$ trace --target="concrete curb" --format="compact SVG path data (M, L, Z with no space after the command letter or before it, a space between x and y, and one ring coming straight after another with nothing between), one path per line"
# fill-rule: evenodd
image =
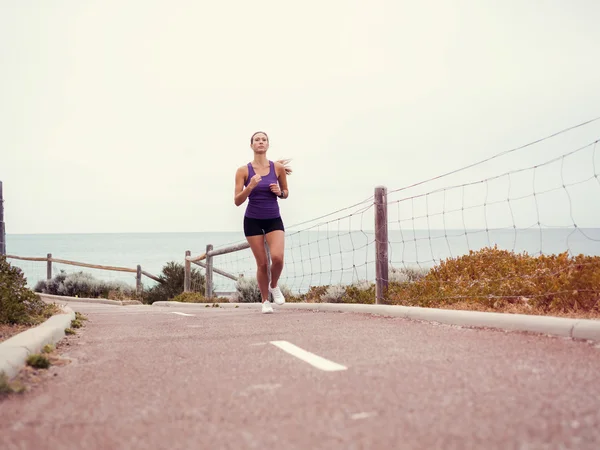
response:
M62 339L65 335L64 330L70 327L71 322L75 317L75 312L70 308L66 306L60 306L64 313L54 315L40 325L29 329L14 336L5 341L0 343L0 373L4 372L10 379L17 375L24 365L28 356L33 353L37 353L47 344L54 344Z
M600 341L600 320L561 318L557 317L470 311L388 305L351 304L313 303L287 303L281 306L273 305L277 309L298 309L318 311L362 313L405 318L436 322L451 325L494 328L512 331L522 331L596 341ZM182 303L170 301L166 302L155 302L152 306L179 307L203 305L199 303ZM258 303L219 303L219 307L226 308L236 307L254 309L258 307Z
M142 303L136 300L126 300L122 301L105 299L89 298L72 297L38 293L41 299L45 301L52 302L58 301L59 302L70 302L100 304L105 304L121 306L126 305L141 305Z

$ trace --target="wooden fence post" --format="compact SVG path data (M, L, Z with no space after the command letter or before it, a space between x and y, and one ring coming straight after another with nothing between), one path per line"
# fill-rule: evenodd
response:
M47 279L48 281L52 279L52 255L53 254L49 253L47 255Z
M0 181L0 255L6 255L6 233L4 220L3 191L2 185L2 181Z
M375 188L375 232L376 254L376 304L384 303L387 294L388 282L388 231L387 208L387 188L383 186L379 186Z
M206 247L206 263L205 286L205 298L212 298L213 294L213 262L214 256L209 256L209 252L213 250L213 245L209 243Z
M191 251L187 250L185 253L186 259L184 261L184 292L190 292L191 288L191 263L187 258L187 257L191 256Z
M136 292L138 296L141 294L142 290L142 272L141 265L137 265L136 282Z

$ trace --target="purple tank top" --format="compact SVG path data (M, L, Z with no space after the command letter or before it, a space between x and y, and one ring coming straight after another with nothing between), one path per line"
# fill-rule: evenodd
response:
M278 183L275 167L273 162L269 161L270 170L268 174L262 178L258 185L253 189L248 198L249 202L246 209L245 216L249 218L262 219L271 219L279 217L280 214L277 196L271 191L269 185L273 183ZM251 179L255 174L252 164L248 162L248 176L244 186L248 186Z

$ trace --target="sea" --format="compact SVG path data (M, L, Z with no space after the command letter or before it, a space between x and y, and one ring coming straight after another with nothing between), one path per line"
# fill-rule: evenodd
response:
M144 271L158 276L168 262L183 264L187 249L193 257L204 253L208 244L216 249L246 242L239 232L198 232L193 233L116 233L94 234L8 234L6 238L7 255L24 257L45 257L50 252L54 258L98 265L116 266L134 269L140 265ZM600 228L540 228L494 230L394 230L388 232L388 259L391 267L431 267L448 258L454 258L485 247L493 247L531 255L567 253L600 256ZM374 231L337 230L333 232L304 230L286 233L285 264L280 283L294 292L304 292L311 286L330 284L347 284L361 280L373 281L375 277L376 244ZM233 276L255 277L256 266L250 249L214 256L214 267ZM101 280L124 282L135 287L135 273L90 269L59 263L52 263L53 276L63 270L67 273L86 272ZM11 265L22 268L29 287L34 287L37 282L46 278L46 262L25 261L9 258ZM229 292L235 290L235 281L214 272L214 291ZM149 278L143 277L144 287L156 284ZM199 272L204 273L204 268L193 265Z

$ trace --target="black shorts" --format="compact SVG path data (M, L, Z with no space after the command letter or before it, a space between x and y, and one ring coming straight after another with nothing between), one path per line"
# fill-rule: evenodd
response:
M285 231L283 222L281 217L274 218L270 219L259 219L251 218L244 216L244 232L245 236L253 236L266 234L270 232L278 230Z

